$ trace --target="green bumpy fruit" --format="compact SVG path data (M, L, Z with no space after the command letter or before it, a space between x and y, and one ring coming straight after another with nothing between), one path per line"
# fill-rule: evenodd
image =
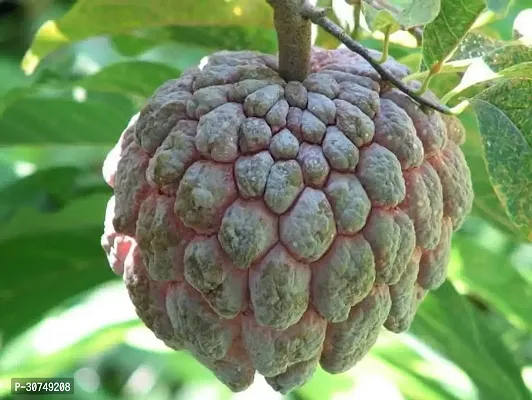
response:
M141 321L172 349L189 351L234 392L248 388L257 370L275 390L285 393L307 382L318 364L332 374L348 370L372 348L382 327L397 333L408 329L425 294L444 283L449 256L452 232L460 227L471 209L473 196L470 172L460 148L466 133L457 118L422 109L410 97L386 84L364 59L346 49L328 50L313 48L311 73L304 82L286 82L278 75L275 57L251 52L220 52L212 55L204 66L192 69L159 87L138 115L133 118L104 164L104 178L115 190L108 206L102 243L114 271L122 276ZM390 58L383 66L400 79L409 73L407 68Z

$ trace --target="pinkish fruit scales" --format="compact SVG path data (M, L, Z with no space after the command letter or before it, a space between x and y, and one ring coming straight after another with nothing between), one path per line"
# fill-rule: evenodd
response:
M275 390L285 393L307 382L318 364L332 374L348 370L372 348L382 327L394 332L407 331L426 292L438 288L445 280L452 232L458 229L471 209L473 195L469 170L459 146L464 142L464 128L456 118L421 109L412 99L383 82L366 61L345 49L328 51L314 48L312 58L312 72L304 82L286 82L278 76L275 57L251 52L221 52L213 54L204 68L194 68L158 88L138 115L133 118L104 164L104 177L115 192L108 206L102 243L114 271L122 276L140 318L167 345L177 350L188 350L234 392L248 388L258 370ZM384 65L400 79L409 71L391 58Z

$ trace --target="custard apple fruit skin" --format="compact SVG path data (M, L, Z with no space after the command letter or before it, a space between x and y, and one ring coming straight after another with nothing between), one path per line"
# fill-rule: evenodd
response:
M158 88L138 115L134 116L104 163L103 175L115 193L108 203L102 244L114 272L122 276L138 315L159 339L175 350L188 350L234 392L244 390L251 384L257 370L275 390L285 393L307 382L319 363L329 373L340 373L354 366L374 345L382 326L393 332L407 331L424 296L445 281L452 232L459 228L471 209L473 196L469 169L460 148L466 134L458 118L423 109L405 94L387 85L364 59L345 49L330 50L312 49L312 72L304 82L286 82L278 76L275 57L252 52L221 52L213 54L202 68L194 68ZM400 79L409 73L407 68L390 58L383 66Z

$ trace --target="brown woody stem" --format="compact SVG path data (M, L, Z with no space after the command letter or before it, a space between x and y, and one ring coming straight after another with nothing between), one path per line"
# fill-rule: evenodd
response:
M303 10L307 7L306 0L266 0L272 7L274 11L274 22L277 33L279 52L279 75L286 81L303 81L308 75L310 68L311 46L311 21L304 16Z

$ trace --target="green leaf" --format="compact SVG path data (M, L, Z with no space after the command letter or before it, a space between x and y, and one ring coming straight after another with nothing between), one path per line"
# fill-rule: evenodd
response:
M212 372L198 361L187 351L175 351L169 348L160 340L137 318L135 319L139 322L139 326L130 334L126 341L127 348L121 351L121 353L130 353L129 359L135 362L135 358L139 358L137 364L146 363L161 367L161 378L166 379L173 379L177 378L179 381L192 382L208 382L221 387L225 387L215 377ZM129 362L124 359L116 360L116 357L112 357L113 361L117 360L120 364Z
M173 381L185 383L198 382L215 384L226 391L221 383L217 382L212 374L186 351L177 352L167 347L148 330L138 318L122 281L116 280L62 303L44 316L40 322L9 343L0 355L0 397L5 389L9 390L9 381L13 376L22 377L42 376L53 377L60 373L69 376L80 367L80 360L90 359L97 373L103 375L106 367L132 371L142 365L151 369L156 373L158 380Z
M115 50L109 38L100 36L91 38L75 43L71 46L62 48L43 60L36 72L30 76L35 76L37 84L50 84L54 83L61 84L74 81L93 74L103 68L109 65L126 60L119 52Z
M485 0L487 8L500 16L504 16L508 11L511 0Z
M115 348L100 357L100 364L97 370L101 375L106 375L106 371L134 371L141 367L148 369L156 375L157 382L167 386L162 392L157 393L155 385L151 390L144 390L140 398L159 399L163 400L168 397L168 387L183 386L189 386L183 391L187 394L181 398L196 398L197 394L203 392L202 388L209 387L209 397L219 400L231 400L234 394L215 377L213 373L200 363L187 350L175 351L168 348L164 349L159 346L156 350L131 347L127 337L126 344ZM128 335L137 334L142 330L143 334L152 338L161 344L162 342L155 338L152 332L143 327L129 330ZM120 392L132 391L131 385L124 380L116 386ZM193 390L194 386L198 389Z
M70 344L55 351L41 352L32 346L39 338L38 334L42 333L38 328L33 332L28 332L11 342L6 348L3 356L0 360L0 366L2 370L0 377L0 397L4 387L9 388L10 380L13 376L25 378L40 376L51 377L75 366L80 360L96 356L122 343L131 329L140 326L138 319L125 322L104 326L88 335L74 331L62 332L63 340Z
M119 34L142 28L177 25L186 26L233 26L272 27L271 7L264 1L248 0L221 1L217 0L204 0L200 2L193 0L184 0L177 3L172 0L164 0L147 3L143 0L126 0L118 2L110 0L79 0L66 15L58 20L46 22L38 31L32 44L25 56L22 63L25 72L30 73L34 71L41 59L54 51L71 43L93 36Z
M442 0L440 12L435 20L430 23L424 28L423 37L423 47L422 49L424 62L429 69L434 65L445 61L455 50L472 26L477 18L485 7L484 0L473 0L466 2L462 0Z
M492 51L485 53L482 58L485 63L495 72L502 71L520 64L532 61L532 48L528 46L518 44L516 45L508 45L497 48Z
M470 31L465 36L452 55L450 59L451 61L462 60L466 60L481 57L494 50L502 46L504 42L499 41L485 34L474 31Z
M413 348L411 343L416 339L410 338L405 334L400 336L396 336L385 345L380 345L379 342L371 350L370 355L384 365L386 369L385 374L391 376L402 392L408 398L415 399L448 400L460 400L464 398L463 396L458 397L452 393L453 389L448 383L452 382L445 382L440 373L442 366L435 362L435 357L422 357L420 353ZM447 381L450 380L448 374L445 374ZM383 333L383 335L388 335L388 333Z
M427 24L434 20L439 14L441 7L441 0L412 0L401 12L398 16L398 21L403 27L408 28Z
M32 79L30 77L26 77L20 69L18 59L4 56L0 56L0 81L3 83L0 87L0 97L6 93L10 90L15 87L26 86L32 83Z
M532 80L518 79L499 84L483 92L471 102L477 116L482 137L482 144L487 167L492 184L499 199L512 221L528 240L532 242L532 177L530 173L532 169L532 132L529 127L532 123L527 115L527 100L532 92Z
M421 56L420 52L410 52L410 53L404 56L396 58L398 62L402 64L407 66L411 71L415 71L418 67L421 61Z
M466 141L461 147L471 172L474 192L475 194L472 214L482 218L498 229L506 233L516 239L520 237L520 234L515 226L510 220L508 215L502 206L494 190L489 177L483 155L482 144L482 138L478 126L476 115L471 108L467 108L459 117L467 132Z
M483 100L487 101L494 105L505 113L521 132L528 144L529 149L532 145L532 118L530 118L530 111L529 107L532 90L532 79L518 78L512 78L501 82L492 86L477 96Z
M467 89L475 85L504 78L525 77L532 78L532 61L520 63L521 64L514 65L496 72L482 59L478 59L473 62L464 75L460 84L450 92L446 99L453 97L463 92Z
M156 63L160 64L164 64L180 71L184 71L189 68L197 66L203 57L207 56L213 51L212 49L195 46L189 46L184 44L172 42L159 44L159 45L150 49L137 58L138 60Z
M382 9L377 9L369 4L365 3L363 5L364 15L367 23L369 27L372 31L385 31L390 28L390 33L393 33L399 30L401 26L394 15L390 11Z
M33 222L45 219L74 199L92 192L109 192L109 188L102 181L100 170L105 156L108 152L110 146L48 146L44 147L28 146L14 146L0 148L0 220L0 238L7 232L8 236L32 225ZM35 215L26 220L16 220L19 212L31 210ZM78 215L84 215L82 211Z
M518 65L524 63L532 61L532 48L524 45L507 45L486 54L483 58L485 62L495 73Z
M3 223L0 226L0 237L5 228L6 221L15 213L18 208L25 206L31 206L43 213L47 213L59 210L63 207L65 203L86 191L86 188L82 188L78 185L86 172L80 169L73 167L61 167L41 170L29 176L19 180L5 187L0 190L0 221ZM99 185L101 189L104 185Z
M19 177L13 164L4 160L0 159L0 188L10 184L18 179Z
M489 304L494 306L512 322L522 329L532 331L532 313L529 305L532 304L532 286L522 277L513 264L509 256L489 242L487 238L481 239L473 239L472 235L465 232L457 232L453 238L453 249L457 249L461 261L456 269L451 272L451 276L466 286L468 290L476 294Z
M532 78L532 48L524 45L508 45L494 50L486 54L480 58L474 59L464 74L460 84L448 93L442 100L446 102L455 96L463 92L467 89L477 84L495 80L502 78L523 77L528 77Z
M177 352L173 351L160 354L159 353L157 358L153 357L154 365L164 360L166 375L178 375L183 381L190 382L208 382L216 385L222 388L222 384L214 377L213 373L200 363L187 351L181 351ZM222 390L227 390L224 386Z
M145 98L150 96L156 88L166 81L171 79L175 79L179 77L182 72L163 64L141 61L133 61L131 62L124 62L111 65L101 70L94 75L85 78L77 82L77 85L90 90L109 91L140 96Z
M113 48L125 58L123 61L151 61L157 63L163 63L169 66L182 70L198 64L202 57L219 50L251 50L272 53L277 52L277 38L274 30L257 27L241 27L237 26L225 27L207 27L174 26L170 27L146 29L125 34L112 36L110 42Z
M43 316L39 322L7 344L0 354L0 396L4 381L14 376L21 377L43 376L52 377L78 365L81 360L89 357L100 358L102 353L123 342L129 332L140 329L153 335L138 318L122 281L117 279L113 281L68 299ZM59 337L56 332L62 332ZM100 312L105 308L105 313Z
M131 100L121 95L96 91L72 90L48 88L31 89L31 90L11 100L0 114L0 146L28 144L36 145L73 144L113 144L126 126L131 116L135 114L135 108Z
M151 39L160 42L163 37L174 42L181 43L190 46L198 46L215 50L251 50L269 53L275 53L277 50L277 36L272 24L268 24L267 27L253 26L175 26L155 29L151 29L143 32L142 37Z
M70 200L63 208L56 212L44 213L34 207L22 206L21 204L16 211L8 221L3 222L0 228L0 242L10 240L20 236L35 234L43 235L42 237L50 233L59 233L78 229L82 230L86 229L99 228L103 229L104 212L108 201L112 194L108 188L108 193L97 193ZM102 234L99 232L98 237Z
M155 29L148 30L148 34L144 34L142 31L138 32L132 32L128 34L115 35L110 38L110 42L116 51L125 57L138 57L154 47L166 42L168 38L163 28Z
M402 27L406 29L416 26L424 25L434 20L440 11L440 0L410 0L406 2L401 2L401 7L397 7L393 6L393 10L378 9L368 4L364 4L364 13L369 27L373 30L384 30L391 25L391 34Z
M78 80L95 74L106 68L119 64L141 62L149 62L159 65L163 64L170 68L182 71L192 66L196 66L203 57L212 52L213 48L203 47L192 44L184 43L178 38L174 39L161 33L160 37L154 33L147 37L140 32L137 36L132 33L132 35L120 35L108 37L95 37L76 43L71 46L60 51L45 59L41 65L36 75L38 83L47 84L55 82L62 84L68 82L73 84Z
M469 375L479 390L480 398L488 400L512 399L519 400L530 399L530 394L522 380L520 371L510 353L498 336L494 334L481 318L476 313L469 302L457 293L451 283L446 282L438 290L431 292L423 302L412 325L411 332L435 350L454 363Z
M437 93L438 97L441 97L458 84L460 80L458 74L463 72L467 69L471 62L470 60L459 60L447 62L441 66L439 72L431 77L429 87L431 90L436 89L435 93ZM426 79L430 72L426 69L423 69L425 64L419 62L414 69L418 69L417 71L404 78L404 82L408 82L414 80L422 81L422 80ZM436 84L433 82L437 80L441 80ZM456 79L458 81L453 84Z
M446 64L446 67L444 67L443 71L433 76L430 81L429 89L440 99L444 96L451 90L460 82L460 78L457 72L459 72L462 68L461 66L457 66L455 71L452 70L453 66L449 64Z
M331 375L325 372L322 368L318 366L312 378L303 386L295 390L294 393L302 400L313 400L332 399L337 392L340 397L342 392L347 392L353 389L354 383L354 379L346 375Z
M2 257L3 276L0 282L0 313L2 317L2 325L0 329L4 341L8 341L20 332L38 321L45 313L65 300L114 277L108 266L103 252L98 241L102 230L98 228L86 228L39 234L26 234L0 243L0 253ZM103 209L96 222L103 221Z
M37 171L41 169L63 167L76 167L94 171L100 168L105 158L111 147L109 143L104 145L69 145L47 146L12 146L0 148L0 163L10 166L13 171L17 171L20 167L19 163L24 167ZM17 176L21 177L20 171ZM21 174L25 176L28 174Z
M532 154L529 146L522 134L505 114L495 106L484 100L473 100L472 104L478 116L480 128L483 139L483 147L487 166L492 184L499 199L514 223L528 240L532 240L532 229L531 225L532 217L530 200L532 191L532 182L529 174L532 169Z
M11 380L13 376L21 378L31 378L37 376L44 376L48 377L61 376L67 371L79 364L80 360L94 359L114 347L122 343L127 334L131 331L131 327L138 325L137 321L129 321L124 323L114 325L103 328L88 337L81 337L73 343L57 351L32 354L28 357L29 348L38 337L31 336L17 344L17 348L13 349L9 346L8 350L18 357L11 368L1 368L0 381L0 396L7 395L10 391ZM4 366L3 359L0 359L0 366ZM78 389L76 389L76 398L79 398ZM61 336L65 337L65 332L61 331ZM93 392L89 399L94 399Z

